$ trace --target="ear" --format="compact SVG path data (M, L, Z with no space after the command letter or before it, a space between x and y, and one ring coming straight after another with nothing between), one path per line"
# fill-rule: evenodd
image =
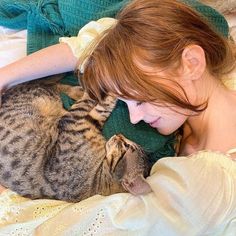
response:
M132 181L128 179L123 180L122 182L122 186L129 192L134 195L148 194L148 193L152 192L152 190L150 186L146 181L143 176L138 175L135 179L132 180Z
M195 45L190 45L186 47L182 53L182 57L181 70L180 72L183 76L183 78L187 78L193 80L200 79L205 71L206 67L206 64L205 53L201 46Z

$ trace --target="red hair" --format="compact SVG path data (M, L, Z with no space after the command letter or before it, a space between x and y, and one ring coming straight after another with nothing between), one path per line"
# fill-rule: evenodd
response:
M160 78L169 80L177 86L175 90L173 86L168 87L158 82L157 76L151 75L137 66L136 59L144 65L153 68L172 69L173 73L177 69L181 62L182 53L185 47L195 44L201 46L205 53L208 72L217 77L220 77L233 69L235 60L235 56L227 39L215 32L211 25L202 18L197 12L187 5L178 1L172 0L134 0L122 10L118 17L118 21L116 25L103 35L96 47L89 57L81 80L83 85L88 92L90 96L96 99L101 99L103 95L109 93L124 98L144 102L159 102L163 104L171 104L196 111L204 110L206 104L193 105L189 103L188 99L184 91L179 84L169 78ZM182 92L178 89L181 88Z

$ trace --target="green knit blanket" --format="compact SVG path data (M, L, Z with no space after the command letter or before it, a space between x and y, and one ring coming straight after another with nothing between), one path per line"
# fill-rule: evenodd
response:
M58 43L59 37L77 35L79 29L91 20L96 20L102 17L114 17L117 12L129 1L127 0L9 0L0 0L0 25L14 29L27 29L27 53L29 54L47 46ZM119 101L117 105L105 125L103 131L104 136L108 139L114 134L118 133L122 133L128 138L141 145L150 157L150 161L154 162L162 157L174 155L174 151L175 135L163 136L143 122L136 125L132 125L129 120L128 110L126 106L123 102ZM228 25L224 18L217 12L211 8L201 4L193 0L184 1L192 6L211 22L216 29L226 37L228 34ZM74 85L78 83L76 78L71 73L61 82ZM75 102L65 94L61 95L65 108L68 108Z

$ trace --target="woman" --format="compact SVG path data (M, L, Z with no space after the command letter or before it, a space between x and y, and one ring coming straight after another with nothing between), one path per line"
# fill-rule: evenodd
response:
M149 124L165 135L172 133L183 125L183 137L181 142L179 155L188 155L200 150L211 150L226 153L236 147L236 112L232 112L236 109L236 93L223 85L222 78L235 67L235 45L231 45L227 40L221 36L203 19L187 5L173 1L140 0L134 1L121 12L117 23L100 42L89 58L83 77L83 84L92 96L100 98L105 93L111 93L126 102L129 110L131 122L135 124L142 120Z
M146 179L152 190L150 194L142 196L133 196L129 194L118 194L107 197L97 196L75 205L60 205L61 208L53 213L51 207L48 221L40 222L35 231L38 235L71 235L75 234L104 235L191 235L234 235L235 231L236 207L236 165L226 153L236 146L235 132L236 128L236 113L234 112L236 104L236 93L225 88L220 79L234 67L234 56L228 42L210 27L206 21L187 5L174 0L134 0L122 11L116 24L101 37L95 49L88 58L84 59L84 72L83 83L90 95L99 99L107 93L111 93L126 102L129 109L131 122L136 123L143 120L164 134L168 134L183 126L183 137L181 142L179 155L192 155L184 157L163 158L153 166L151 176ZM2 71L6 76L10 69L17 75L16 66L12 65ZM26 212L32 212L35 216L38 211L29 207ZM75 55L63 44L66 49L67 56ZM22 60L22 69L20 75L24 74L25 60ZM222 152L222 154L208 151L196 152L205 149ZM69 65L68 69L75 67L76 59ZM48 215L40 207L40 215ZM22 215L18 222L23 219L27 215Z

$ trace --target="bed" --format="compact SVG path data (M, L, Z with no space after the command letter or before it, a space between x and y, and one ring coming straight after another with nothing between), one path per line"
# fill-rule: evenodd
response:
M95 196L76 204L53 200L31 200L19 196L15 193L8 190L3 191L0 196L0 236L18 235L23 236L38 235L42 236L65 235L69 236L80 235L160 235L164 236L179 235L231 235L235 235L236 229L236 162L224 154L208 150L199 152L188 157L168 157L160 159L153 167L150 176L147 180L152 188L152 193L142 196L134 196L127 193L117 194L107 197ZM0 68L26 55L27 30L14 30L4 27L0 27ZM226 18L229 24L231 37L236 41L236 12L227 12ZM225 80L225 84L231 88L236 90L236 70ZM175 178L182 178L181 184L175 182ZM163 188L168 182L169 188ZM163 172L167 173L164 177Z

